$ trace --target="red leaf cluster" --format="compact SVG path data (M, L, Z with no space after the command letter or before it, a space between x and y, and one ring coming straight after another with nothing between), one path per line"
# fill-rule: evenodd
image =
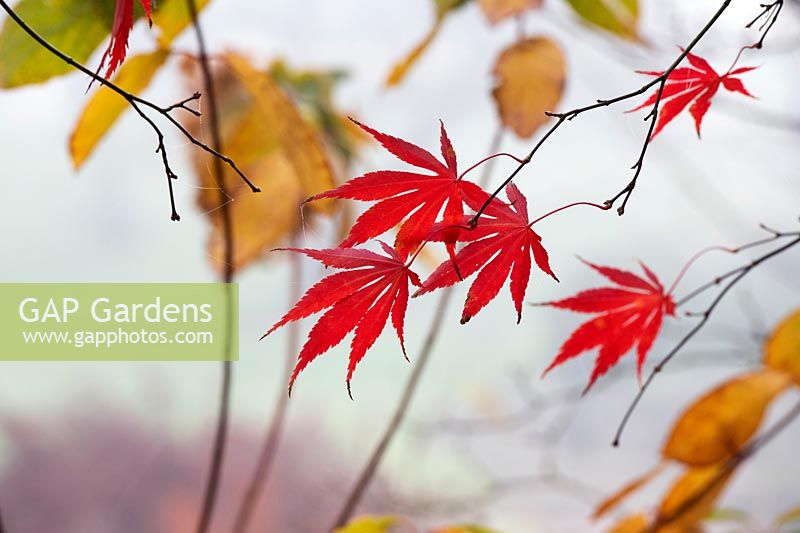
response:
M541 270L554 278L541 238L531 228L526 199L513 183L506 188L509 204L498 200L458 173L456 155L443 124L440 128L441 161L423 148L355 122L397 158L419 170L384 170L366 173L336 188L308 199L334 198L376 202L359 217L345 240L334 250L293 249L331 267L344 270L327 277L312 287L289 312L268 331L267 335L289 322L325 311L309 334L291 378L290 390L300 372L317 357L340 343L349 333L353 332L347 378L348 387L356 366L381 333L390 316L404 352L403 323L409 295L409 282L420 287L417 295L452 285L461 279L477 273L464 306L461 322L466 322L496 297L509 277L511 294L519 318L533 263ZM423 285L410 267L421 247L430 241L443 242L451 259L438 267ZM374 239L397 226L394 248L379 241L385 255L352 247ZM476 212L489 200L484 216L475 228L466 227L467 211ZM465 243L464 248L456 253L456 243Z
M690 66L678 68L672 71L668 77L661 96L662 105L652 137L658 135L662 129L688 106L690 114L694 120L698 136L700 137L702 122L720 86L731 92L736 92L752 98L753 97L744 86L743 82L737 76L752 71L756 67L744 67L732 69L723 75L718 74L705 59L688 52L687 56ZM658 90L641 105L631 110L631 112L640 110L655 104L658 99ZM639 71L639 73L652 76L663 76L664 72Z

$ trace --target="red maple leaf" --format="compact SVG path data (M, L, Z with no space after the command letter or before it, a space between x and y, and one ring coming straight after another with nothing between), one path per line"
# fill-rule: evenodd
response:
M506 188L506 194L510 203L506 204L494 199L485 211L477 227L470 230L460 229L456 238L461 242L469 242L457 255L455 261L459 266L459 273L449 261L439 266L424 283L422 287L414 296L452 285L463 279L481 270L469 289L462 313L461 324L467 322L495 297L510 276L510 291L517 313L518 323L521 319L522 305L530 277L532 256L539 269L557 280L549 265L548 255L541 241L541 237L532 230L527 208L527 200L512 182ZM489 196L481 190L478 194L464 194L465 204L477 211Z
M647 355L661 327L664 313L674 317L675 304L670 294L665 294L663 286L652 271L645 265L641 264L647 279L630 272L583 262L618 286L592 289L581 292L570 298L541 304L583 313L601 313L600 315L584 323L564 342L558 354L543 374L588 350L599 347L594 369L584 393L624 355L635 346L637 350L637 375L641 381L641 371Z
M133 0L117 0L111 37L108 45L102 56L97 72L101 71L108 59L108 64L104 76L107 80L126 58L129 37L134 21L134 4ZM152 0L139 0L144 9L148 21L152 26Z
M340 343L346 335L355 330L351 345L347 379L347 387L350 394L350 381L357 365L382 332L390 315L392 323L405 355L403 326L409 297L409 282L420 287L420 278L405 265L405 255L379 241L386 255L382 255L365 249L340 248L319 250L287 248L322 262L325 266L343 270L326 277L310 288L289 312L265 333L262 338L289 322L298 320L327 309L311 330L300 353L289 383L290 395L295 380L303 369L317 357Z
M482 191L478 186L465 180L458 174L456 155L442 122L440 130L440 143L444 163L424 149L401 139L380 132L358 122L354 122L373 137L385 148L402 161L434 174L404 171L384 170L371 172L350 180L337 188L311 197L307 201L325 198L339 198L378 202L365 211L356 221L348 236L339 246L350 247L378 236L400 224L394 245L399 253L410 253L429 237L440 213L444 207L442 221L445 228L462 223L464 214L463 197L465 193L476 195ZM445 229L440 240L444 241L452 260L454 256L457 229Z
M669 75L661 97L662 104L657 123L651 138L655 137L661 130L690 104L689 111L695 122L697 134L700 135L703 118L709 109L713 98L721 86L732 92L737 92L752 98L740 79L735 76L754 70L756 67L744 67L733 69L722 75L718 74L705 59L688 52L687 58L691 66L676 69ZM655 104L658 98L658 90L641 105L629 111L634 112ZM637 71L642 74L654 76L662 76L665 72Z

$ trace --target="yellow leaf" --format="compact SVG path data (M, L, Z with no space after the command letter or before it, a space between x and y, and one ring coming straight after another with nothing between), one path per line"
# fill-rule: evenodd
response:
M230 204L229 214L234 232L233 247L233 268L239 270L263 256L299 227L300 219L300 204L304 197L304 191L292 165L280 147L276 130L251 96L227 68L219 66L212 72L219 96L218 105L221 139L224 152L231 157L248 177L260 186L261 193L252 193L235 172L226 165L221 165L226 187L226 196L222 195L214 173L217 161L203 151L192 151L193 161L199 182L198 205L211 222L211 231L207 246L214 268L221 270L224 265L225 247L222 204ZM190 116L184 116L184 124L197 138L210 139L209 121L200 121ZM198 85L196 63L187 61L183 66L191 87Z
M166 47L186 28L191 24L191 17L186 0L162 0L154 11L152 17L154 24L161 30L158 39L160 47ZM198 13L209 3L209 0L195 0L195 5L197 9Z
M430 533L499 533L494 530L489 529L484 527L472 525L462 525L458 526L450 526L435 530Z
M79 62L87 61L100 44L109 36L113 23L116 3L111 0L21 0L16 2L14 8L19 17L51 44ZM33 39L9 17L4 17L0 33L0 87L9 88L40 82L74 71L72 67L50 52ZM141 10L137 10L135 18L139 18Z
M227 63L238 80L253 100L255 105L273 131L283 153L292 166L303 189L304 195L308 197L335 187L334 174L323 145L315 129L305 121L294 103L270 76L254 68L243 57L230 53L226 58ZM336 205L331 199L310 203L312 209L326 213L331 213Z
M479 4L488 20L491 24L495 24L507 18L516 16L530 9L541 8L543 0L479 0Z
M774 331L766 342L764 362L766 366L786 372L791 375L796 385L800 385L800 309L784 320Z
M648 518L643 514L635 514L625 518L613 526L609 531L609 533L644 533L648 527Z
M394 66L387 79L386 86L393 86L399 84L404 78L410 69L428 48L438 34L442 26L444 21L451 12L465 4L467 0L434 0L434 5L436 10L434 22L432 26L420 42L400 61Z
M494 68L496 83L493 93L501 122L523 138L529 137L548 120L545 112L554 110L562 97L565 81L566 72L565 60L560 48L555 42L547 38L530 38L513 45L502 52Z
M676 460L691 466L704 466L727 459L739 451L755 433L760 425L766 409L774 398L791 384L787 374L769 369L763 369L758 371L737 377L720 386L696 402L686 411L675 425L663 451L664 457Z
M797 506L783 513L775 522L775 526L783 526L795 522L800 521L800 506Z
M598 519L609 511L616 507L629 496L641 488L660 473L668 463L663 462L641 476L628 483L615 493L604 500L596 508L592 518Z
M391 516L376 517L370 516L358 518L351 522L345 527L337 529L334 533L389 533L392 527L398 523L398 518Z
M697 468L689 468L684 473L673 485L660 505L656 518L654 530L660 533L673 533L695 531L695 527L713 510L716 501L729 481L733 472L724 462L709 466Z
M126 100L107 87L100 85L83 110L70 139L70 151L74 167L79 168L85 161L97 145L129 105ZM123 89L133 94L139 94L147 87L158 70L168 57L168 51L161 49L154 52L135 56L127 59L114 78L114 82Z
M639 40L638 31L639 9L638 0L567 0L568 3L584 22L611 32L623 38L630 40Z

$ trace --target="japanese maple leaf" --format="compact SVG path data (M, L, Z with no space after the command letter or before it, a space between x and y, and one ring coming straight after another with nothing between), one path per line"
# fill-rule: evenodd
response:
M731 92L737 92L747 96L753 98L742 82L737 76L755 69L755 67L742 67L728 72L723 75L718 74L705 59L688 52L687 56L690 66L675 69L668 77L661 98L661 109L658 116L658 121L651 138L655 137L661 130L690 104L689 111L694 120L698 136L700 136L703 119L710 107L713 98L721 86ZM640 106L629 112L634 112L655 104L658 98L658 90ZM654 76L662 76L665 72L637 71L642 74Z
M542 244L541 237L532 230L529 218L526 199L513 183L505 187L509 205L494 199L483 214L477 227L471 230L460 230L457 236L459 242L469 242L457 254L455 261L459 266L460 274L465 278L480 271L469 289L462 313L461 324L466 323L496 296L509 277L511 297L516 308L518 323L521 319L522 305L530 277L532 258L540 270L557 280L549 265L548 255ZM453 285L461 279L450 262L445 262L438 267L423 284L416 296L441 288ZM489 195L480 190L477 194L465 194L465 203L477 212Z
M424 149L401 139L380 132L358 122L354 122L378 141L383 147L402 161L430 173L388 170L371 172L350 180L337 188L311 197L307 201L325 198L339 198L378 202L367 210L357 219L348 236L339 246L350 247L378 236L400 224L394 245L399 253L410 253L429 237L440 212L444 210L442 220L445 227L457 225L463 222L463 193L478 194L481 190L478 186L461 178L458 173L456 154L442 122L440 129L440 144L444 163ZM454 258L457 229L445 229L441 238L445 243L450 257Z
M134 0L117 0L111 37L108 45L102 56L97 72L101 71L108 60L108 62L104 76L107 80L124 60L127 53L128 41L134 20ZM152 26L152 0L139 0L144 9L148 21Z
M339 248L318 250L308 249L287 249L305 255L321 262L326 266L342 270L323 279L309 289L290 311L265 333L262 338L288 323L325 311L311 330L300 353L289 383L290 394L295 381L302 370L317 357L340 343L346 335L355 330L351 345L348 371L346 380L349 394L351 379L357 365L382 332L390 315L392 323L405 355L404 334L404 322L409 296L409 282L420 287L419 277L404 263L405 255L380 242L386 256L364 249Z
M624 355L636 345L637 355L637 374L641 382L641 371L647 355L661 327L664 314L675 316L675 304L670 294L665 294L663 286L652 271L645 265L641 264L647 280L631 272L597 265L581 260L617 286L591 289L562 300L540 304L583 313L600 313L600 315L584 323L564 342L558 354L543 374L586 351L599 347L594 369L584 393Z

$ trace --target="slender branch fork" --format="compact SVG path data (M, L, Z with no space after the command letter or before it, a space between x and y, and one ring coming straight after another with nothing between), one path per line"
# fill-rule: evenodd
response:
M644 165L644 161L657 123L659 108L668 78L672 73L704 37L731 4L732 0L724 0L720 7L706 24L694 38L681 52L674 62L660 75L654 78L638 89L610 99L602 99L592 104L574 109L561 113L546 113L556 120L551 127L520 162L516 168L490 196L472 218L468 224L472 227L477 226L479 220L492 201L519 173L525 166L529 164L538 151L562 125L584 113L601 108L606 107L640 96L652 88L658 86L657 96L651 111L645 116L644 120L650 123L639 157L633 166L634 176L622 190L605 202L608 210L622 197L622 202L617 211L619 215L623 215L628 202L636 186Z
M657 375L708 322L712 314L732 288L758 266L782 254L800 243L800 232L779 232L762 225L762 229L771 233L771 237L755 241L737 248L724 250L734 254L744 250L774 242L789 240L778 247L760 256L746 264L715 277L712 281L706 283L693 290L676 302L676 307L683 306L705 292L726 282L723 287L705 310L701 312L687 313L687 316L701 317L701 319L653 368L626 411L618 427L613 442L613 446L618 446L622 435L632 415Z
M170 112L181 109L191 113L197 117L201 114L187 105L200 99L200 93L196 93L188 98L169 106L163 107L135 95L125 90L91 70L57 48L40 35L23 20L17 14L8 4L5 0L0 0L0 5L17 25L45 49L82 73L113 91L123 98L153 130L157 139L156 153L160 154L167 179L171 209L171 220L176 221L180 220L175 203L172 181L178 177L171 168L169 161L163 133L157 124L144 112L144 108L150 109L165 118L191 143L232 168L253 192L260 192L259 188L250 181L231 158L193 136Z

